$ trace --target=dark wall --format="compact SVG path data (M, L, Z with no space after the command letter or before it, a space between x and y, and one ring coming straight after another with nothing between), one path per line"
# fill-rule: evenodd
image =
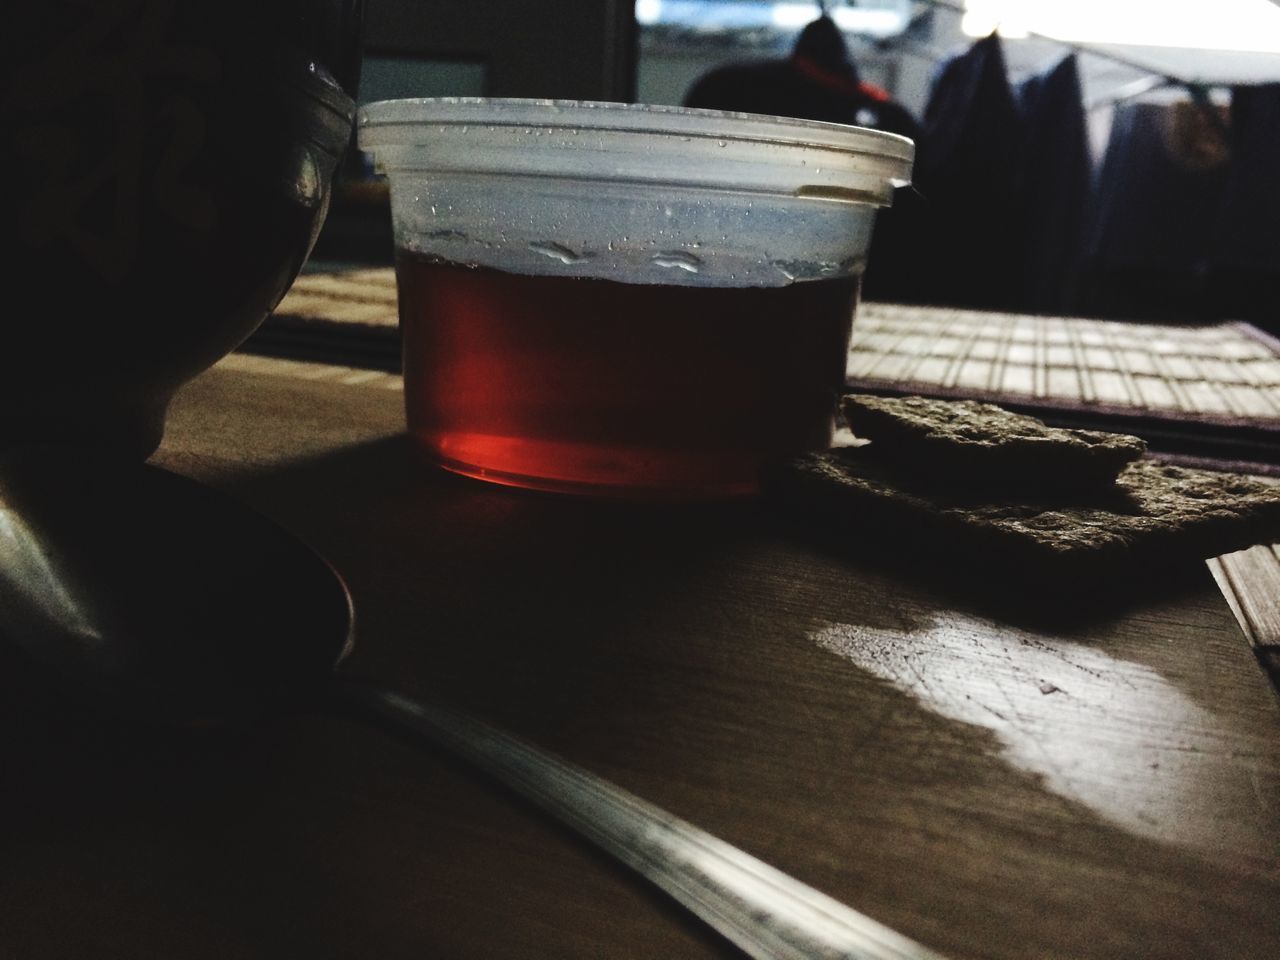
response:
M633 0L368 0L365 49L379 53L485 62L487 67L485 95L631 101L634 94L635 33Z

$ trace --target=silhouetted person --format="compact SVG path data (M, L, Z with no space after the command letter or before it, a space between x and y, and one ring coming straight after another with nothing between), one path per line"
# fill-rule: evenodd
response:
M908 110L895 102L886 90L862 80L848 54L840 28L825 14L804 28L789 58L726 65L712 70L697 81L684 99L687 106L843 123L889 131L916 139L920 128Z

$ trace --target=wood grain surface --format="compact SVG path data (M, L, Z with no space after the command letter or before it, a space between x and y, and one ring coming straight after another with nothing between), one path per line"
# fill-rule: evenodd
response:
M343 670L412 692L440 695L556 751L928 945L958 958L1274 957L1280 926L1280 709L1228 605L1204 570L1186 586L1106 609L1078 597L1071 621L966 600L964 592L804 538L760 503L642 507L529 494L449 477L418 462L404 435L396 378L361 380L350 371L235 356L183 390L157 462L225 489L285 524L325 553L349 581L357 608L359 644ZM627 958L734 956L733 952L654 892L520 802L431 749L339 717L287 716L244 737L188 739L47 727L11 716L0 734L6 777L0 845L0 957Z

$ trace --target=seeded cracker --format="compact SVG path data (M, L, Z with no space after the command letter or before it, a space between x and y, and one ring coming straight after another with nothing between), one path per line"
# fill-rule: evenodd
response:
M1147 444L1136 436L1050 427L1037 419L1008 411L994 405L972 401L947 401L915 396L892 398L852 394L842 400L842 411L855 435L892 450L894 459L948 478L951 483L976 483L1004 488L1026 487L1091 488L1109 486L1126 466L1143 455Z

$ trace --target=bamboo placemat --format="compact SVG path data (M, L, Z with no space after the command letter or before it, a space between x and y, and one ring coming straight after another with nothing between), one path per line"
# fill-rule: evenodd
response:
M902 388L920 387L931 391L1070 407L1087 407L1239 425L1280 427L1280 345L1248 324L1236 323L1191 327L876 304L866 304L855 323L848 371L851 385Z
M1144 437L1157 450L1260 472L1273 472L1280 461L1280 343L1243 322L1206 326L1176 326L867 303L855 322L848 368L848 387L861 391L981 399L1032 412L1055 423L1131 432Z
M1263 669L1268 673L1276 690L1280 693L1280 545L1259 545L1249 549L1207 560L1209 568Z
M277 316L324 319L329 321L395 329L397 322L397 300L394 268L373 267L335 272L308 272L299 276L275 312Z
M377 267L333 272L314 271L301 274L271 316L246 343L244 349L255 353L390 371L400 370L400 352L396 289L393 267Z

